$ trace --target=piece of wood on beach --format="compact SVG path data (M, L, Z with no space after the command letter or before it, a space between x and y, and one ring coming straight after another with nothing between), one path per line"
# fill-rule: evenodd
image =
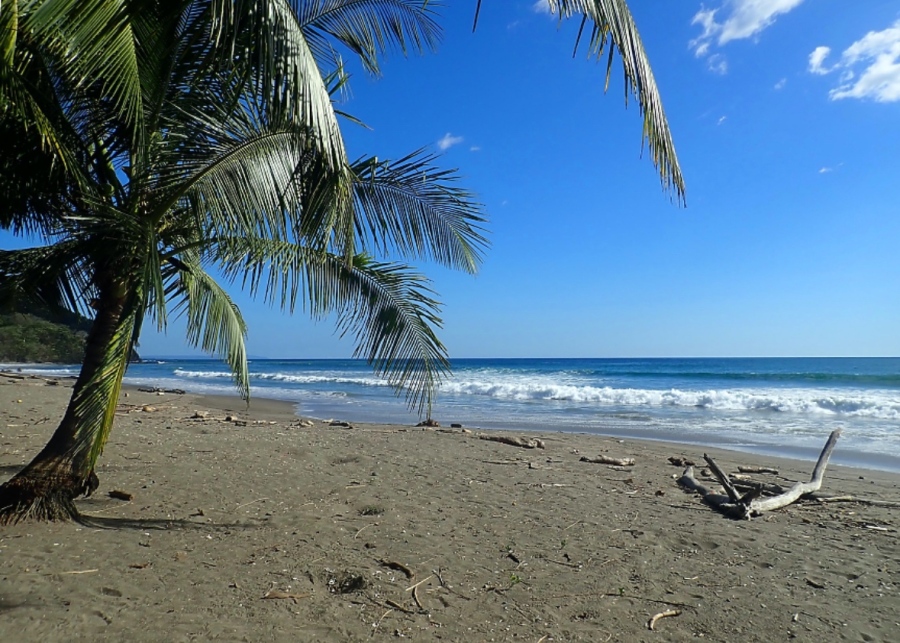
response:
M767 467L751 466L738 466L738 471L741 473L768 474L779 475L779 470L772 468Z
M813 500L823 504L842 502L854 503L872 506L891 508L900 508L900 501L892 501L875 499L863 498L856 496L849 495L835 496L820 496L816 495Z
M585 462L623 467L635 466L635 458L616 458L603 455L599 455L593 458L585 456L580 457L580 462Z
M275 600L284 599L288 599L292 600L296 603L298 599L308 598L311 594L307 593L297 593L280 591L280 590L271 589L262 596L262 599Z
M531 449L537 448L544 449L545 445L543 441L536 438L527 438L515 436L487 435L478 435L479 439L497 442L514 446Z
M674 609L670 609L656 614L648 621L648 629L652 631L655 629L656 624L660 619L670 617L675 617L680 615L682 611Z
M818 459L809 482L798 482L786 491L770 497L762 497L763 488L756 484L753 489L741 496L731 480L709 455L704 456L713 473L724 488L727 496L702 486L694 477L692 467L688 467L677 483L684 488L699 493L706 504L730 517L746 519L788 506L803 497L820 490L826 468L832 452L841 433L840 429L836 429L829 437Z

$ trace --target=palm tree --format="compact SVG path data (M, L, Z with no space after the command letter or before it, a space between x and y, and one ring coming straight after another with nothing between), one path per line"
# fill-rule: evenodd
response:
M0 294L93 314L84 362L64 417L48 444L22 472L0 487L0 521L78 518L73 499L98 487L94 466L108 438L127 361L145 318L163 329L171 312L186 315L189 341L227 361L243 396L249 395L243 319L221 282L236 283L292 312L298 305L316 317L336 312L340 330L356 337L357 351L421 412L430 411L434 390L448 367L446 352L437 337L438 306L426 279L405 265L376 259L385 255L429 260L474 273L486 247L479 205L455 184L456 174L434 167L434 158L420 151L395 162L347 159L331 97L346 81L335 42L359 56L367 70L377 73L379 57L391 49L423 51L434 46L440 33L429 2L409 0L17 0L0 15L0 227L41 237L44 246L0 253ZM620 0L549 1L562 18L581 13L593 26L591 52L602 55L608 37L624 60L627 84L637 96L645 118L643 130L664 185L683 197L681 177L650 69L625 4Z
M0 253L0 289L3 295L93 313L84 362L65 415L45 449L20 473L0 488L0 520L76 518L73 498L96 489L95 465L109 434L125 368L145 317L163 328L171 311L186 315L189 342L226 360L244 397L249 396L244 320L220 282L236 282L291 311L299 304L318 317L335 311L342 331L356 336L357 355L365 358L420 410L429 408L437 380L448 367L446 352L436 335L438 307L425 279L405 265L375 260L382 254L428 259L472 273L477 269L485 245L479 204L455 184L455 173L434 167L433 157L419 151L395 162L346 158L330 96L346 80L330 43L339 42L359 54L367 68L377 71L377 56L389 48L431 48L440 33L430 11L409 0L307 2L296 7L274 0L223 4L205 1L92 2L98 12L109 4L114 11L96 25L108 43L126 43L109 54L107 66L69 55L77 35L41 28L43 16L72 27L63 9L61 0L48 0L37 5L19 4L17 41L2 73L4 146L2 226L42 236L44 246ZM137 84L115 83L109 78L134 71Z

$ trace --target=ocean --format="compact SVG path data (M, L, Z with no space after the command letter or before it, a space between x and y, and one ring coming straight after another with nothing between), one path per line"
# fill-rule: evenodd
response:
M841 426L844 432L831 461L900 472L900 358L715 358L674 359L455 359L452 376L442 384L432 414L443 426L458 422L467 427L593 433L628 438L648 438L814 460L832 430ZM363 362L355 360L277 360L255 359L250 362L252 396L295 402L298 414L325 419L412 424L420 420ZM215 394L235 394L227 368L219 361L200 359L149 360L129 366L126 383ZM73 376L78 367L13 365L25 372Z

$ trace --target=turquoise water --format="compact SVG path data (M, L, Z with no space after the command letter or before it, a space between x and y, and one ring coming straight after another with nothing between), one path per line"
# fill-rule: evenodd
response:
M652 438L814 459L831 430L840 426L845 431L834 456L834 461L900 471L900 358L731 358L721 359L454 359L452 376L442 384L432 415L444 425L456 422L472 427L584 432L629 437ZM411 424L419 420L363 362L352 360L251 360L252 396L293 401L301 414L321 418ZM131 365L126 377L128 383L222 394L234 393L226 367L213 360L162 360ZM32 367L24 370L64 375L76 373L76 367Z

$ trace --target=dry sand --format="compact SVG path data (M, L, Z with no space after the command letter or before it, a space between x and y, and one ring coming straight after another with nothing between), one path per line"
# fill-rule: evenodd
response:
M423 641L765 641L900 641L900 509L852 503L827 504L807 501L751 521L733 521L716 514L674 484L681 470L667 462L669 455L701 460L702 449L680 445L555 433L542 434L546 449L528 450L480 439L473 433L394 426L302 426L290 405L256 400L248 411L237 399L131 392L122 401L114 432L99 465L100 491L79 503L88 524L24 524L0 528L0 641L363 641L405 638ZM15 474L45 443L62 413L72 382L0 377L0 480ZM900 476L831 465L821 492L900 502ZM781 476L759 476L772 481L807 480L813 464L726 452L713 452L727 471L739 464L777 466ZM636 458L636 465L624 470L578 461L581 454ZM680 611L648 630L648 619L666 610ZM130 502L108 497L112 489L134 494ZM205 420L190 416L208 409Z

